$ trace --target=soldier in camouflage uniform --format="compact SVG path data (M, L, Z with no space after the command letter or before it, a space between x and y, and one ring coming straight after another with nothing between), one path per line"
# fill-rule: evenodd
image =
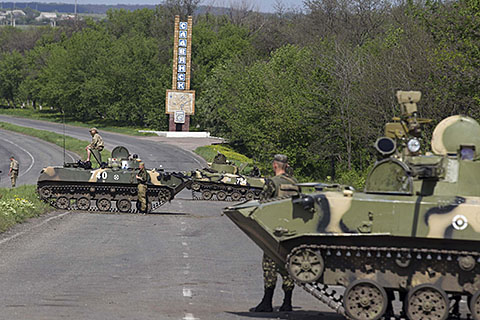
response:
M140 170L139 171L139 172L136 176L138 183L138 200L140 204L139 212L145 214L147 211L147 190L148 174L146 170L145 171L145 166L143 162L142 161L139 165Z
M101 152L104 148L104 143L102 137L98 134L98 130L95 128L91 128L90 131L91 137L92 135L92 140L90 144L86 147L87 153L87 157L86 161L90 161L91 155L93 152L94 156L100 166L102 162L100 151Z
M13 155L10 158L10 167L8 175L12 176L11 177L11 184L12 188L16 187L16 181L18 176L19 168L19 164L17 160L16 161Z
M274 262L271 258L264 254L262 264L264 280L264 296L260 304L255 307L254 312L273 312L272 301L278 273L282 276L283 283L282 288L285 294L283 303L279 310L280 311L292 311L292 296L294 285L292 278ZM296 179L288 175L285 171L288 165L287 162L287 156L279 154L275 155L272 165L275 175L273 178L267 180L262 193L263 198L265 199L290 195L294 192L298 192L298 187L293 185L297 183Z

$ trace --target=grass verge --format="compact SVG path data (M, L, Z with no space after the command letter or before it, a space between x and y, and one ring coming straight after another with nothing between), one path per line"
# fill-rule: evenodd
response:
M20 223L28 219L53 210L53 208L39 199L36 192L36 186L32 185L25 185L15 188L0 188L0 232L3 232L16 223Z
M88 141L80 140L75 138L51 132L43 130L34 129L26 127L19 126L4 122L0 122L0 128L3 129L21 133L27 135L39 138L46 141L57 145L63 148L64 139L65 137L65 148L68 150L76 153L80 156L85 156L86 152L84 147L90 142ZM109 151L105 149L103 152L104 154Z
M228 146L224 145L216 144L218 145L214 145L202 146L195 149L194 152L205 159L208 162L212 162L214 158L217 154L219 152L225 155L227 159L235 164L235 165L240 166L243 164L248 164L241 173L243 174L247 174L253 169L254 165L254 161L246 156L236 152Z
M63 123L63 117L61 113L53 110L36 110L28 108L21 109L17 108L13 109L5 108L0 108L0 114L8 115L38 120L41 120L59 123ZM151 133L142 133L137 131L146 128L141 128L118 126L96 120L94 121L82 122L66 118L64 123L71 125L89 128L94 127L102 131L107 131L130 135L137 136L154 136L157 134Z

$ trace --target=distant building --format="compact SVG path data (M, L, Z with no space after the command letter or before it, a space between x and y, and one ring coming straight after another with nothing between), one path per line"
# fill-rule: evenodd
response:
M9 10L0 12L0 24L6 25L10 25L15 26L15 19L18 17L22 16L26 16L26 13L22 10L16 9L14 10Z
M57 13L53 12L41 12L39 16L34 19L38 21L49 20L56 20L57 18Z
M58 18L57 13L53 12L41 12L39 16L34 19L39 22L45 21L49 21L52 26L54 26L56 25L56 21Z

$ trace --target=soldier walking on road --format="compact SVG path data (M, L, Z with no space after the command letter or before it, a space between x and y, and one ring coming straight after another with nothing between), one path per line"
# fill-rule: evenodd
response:
M282 288L284 292L284 300L279 310L280 311L292 311L292 297L294 286L293 280L285 270L279 268L279 266L269 257L264 253L262 264L264 280L264 296L261 302L254 309L255 312L273 312L272 301L278 273L282 276L283 283ZM287 156L280 154L275 155L272 165L275 175L275 176L267 181L262 192L262 194L265 199L290 195L299 191L297 186L295 186L298 180L286 174L287 162Z
M95 128L91 128L90 131L91 137L92 135L92 140L90 144L86 146L87 153L87 157L86 161L90 161L91 155L93 152L95 158L100 166L101 166L102 161L100 152L104 149L104 143L102 137L98 134L98 130Z
M138 183L138 200L140 204L139 212L145 214L147 211L147 190L148 174L145 169L145 165L142 161L139 165L140 169L137 175L136 176Z
M12 188L16 187L16 181L18 176L19 168L19 164L17 160L16 161L13 155L10 158L10 169L8 175L11 176L11 182Z

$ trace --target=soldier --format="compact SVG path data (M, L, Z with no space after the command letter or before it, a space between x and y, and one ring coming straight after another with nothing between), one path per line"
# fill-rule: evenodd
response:
M11 176L11 184L12 188L16 187L16 181L18 176L19 168L19 164L17 160L16 161L13 155L10 158L10 169L8 175Z
M140 204L139 212L145 214L147 211L147 190L148 174L145 169L144 163L142 161L139 165L140 169L137 175L136 176L138 183L138 200Z
M95 128L91 128L89 131L92 137L92 140L90 144L86 146L87 153L87 157L86 161L90 161L91 154L93 153L94 157L97 161L100 166L102 162L100 153L104 148L104 143L102 137L98 134L98 130Z
M278 311L292 311L292 295L294 287L293 279L283 270L280 270L279 266L269 257L264 253L262 264L264 280L264 296L260 304L255 307L254 312L273 312L272 300L277 279L277 273L281 274L283 282L282 288L284 291L284 302ZM280 154L275 155L272 165L275 175L272 179L267 180L262 195L264 199L289 195L299 188L293 185L297 183L296 179L286 174L287 162L287 156Z

